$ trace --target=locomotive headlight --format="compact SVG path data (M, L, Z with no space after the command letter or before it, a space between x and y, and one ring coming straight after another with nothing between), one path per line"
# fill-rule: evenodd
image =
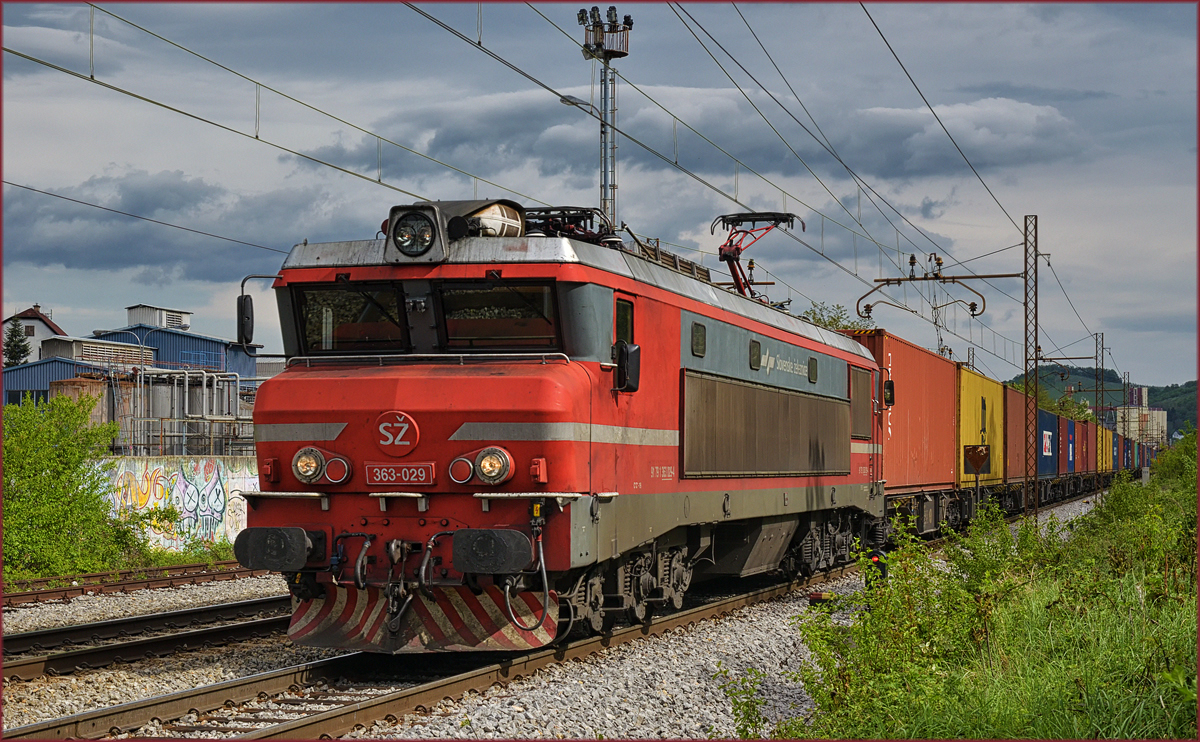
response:
M297 478L306 483L314 481L322 475L325 465L324 458L320 452L313 448L302 448L295 456L293 460L293 470Z
M433 245L435 233L434 224L427 215L417 212L406 213L395 221L392 232L392 240L401 253L409 257L419 257L428 251Z
M501 484L511 477L513 470L512 458L504 449L497 447L490 447L482 450L476 458L475 467L476 475L485 483L491 485Z

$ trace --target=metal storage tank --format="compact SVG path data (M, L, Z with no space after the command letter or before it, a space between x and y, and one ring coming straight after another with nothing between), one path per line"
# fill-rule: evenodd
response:
M895 386L895 405L884 409L881 441L883 445L883 476L888 494L912 491L933 491L954 489L956 468L956 379L954 362L882 330L846 331L848 335L866 347L884 371L880 376L887 380L889 371Z
M975 483L974 475L966 476L963 461L963 445L988 445L990 457L988 470L978 478L981 485L993 485L1003 483L1005 472L1004 385L967 368L961 363L957 365L958 372L958 440L956 449L958 480L958 486L962 488L973 487Z

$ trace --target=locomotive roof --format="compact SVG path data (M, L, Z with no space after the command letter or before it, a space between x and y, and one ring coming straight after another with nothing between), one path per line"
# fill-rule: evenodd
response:
M786 330L829 346L872 360L870 352L858 342L838 332L820 327L806 320L665 267L635 254L612 248L559 237L468 237L450 243L447 263L469 264L490 263L577 263L634 279L730 312ZM384 260L384 239L321 243L304 243L295 245L284 262L283 269L322 267L393 265L397 263Z

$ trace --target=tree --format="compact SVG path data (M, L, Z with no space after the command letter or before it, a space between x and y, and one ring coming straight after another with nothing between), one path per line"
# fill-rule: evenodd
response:
M800 316L817 325L834 330L870 330L875 328L875 321L870 318L861 319L851 318L849 312L843 305L837 304L830 305L823 302L812 301L812 308L803 312Z
M5 579L84 573L120 568L146 548L145 516L116 513L110 502L114 488L107 472L114 465L105 459L110 441L118 432L118 422L93 425L89 418L97 399L85 396L78 400L62 395L35 404L28 395L22 404L3 407L3 572Z
M1038 391L1038 402L1037 406L1041 409L1069 419L1080 421L1090 421L1095 420L1095 416L1085 402L1076 400L1069 395L1064 395L1056 400L1052 399L1046 386L1039 384ZM1008 383L1011 388L1024 393L1025 387L1023 379L1017 379Z
M8 367L24 364L32 352L32 347L26 337L24 327L19 319L14 318L10 323L5 333L3 346L4 366Z

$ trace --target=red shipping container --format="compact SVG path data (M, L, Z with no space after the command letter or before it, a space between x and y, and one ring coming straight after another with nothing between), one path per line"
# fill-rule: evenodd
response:
M1011 387L1005 386L1005 410L1006 482L1024 482L1026 469L1025 432L1026 401L1028 396Z
M1096 472L1096 439L1094 422L1076 422L1076 443L1077 447L1076 460L1076 472Z
M1069 473L1069 458L1071 454L1069 437L1068 432L1068 419L1060 416L1058 419L1058 439L1059 445L1058 468L1058 474L1063 475Z
M1098 457L1104 453L1099 450L1098 441L1098 423L1092 421L1088 426L1087 433L1088 431L1088 471L1094 472L1098 471Z
M884 410L882 435L883 447L883 477L886 481L885 490L888 494L953 489L955 481L957 434L955 362L881 330L845 331L869 350L883 371L882 378L893 380L895 388L895 405Z

